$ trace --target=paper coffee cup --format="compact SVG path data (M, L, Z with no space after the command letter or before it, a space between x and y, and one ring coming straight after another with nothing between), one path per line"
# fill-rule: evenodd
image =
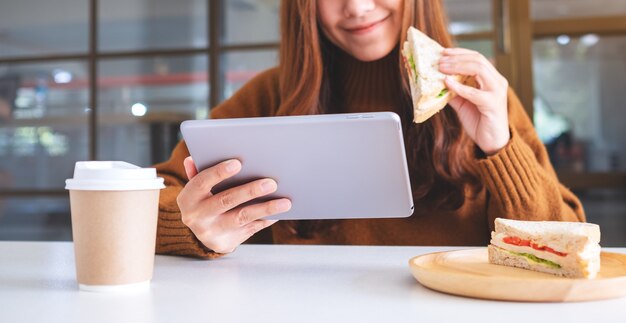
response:
M149 286L153 271L158 213L159 190L164 188L163 178L157 178L155 168L142 168L125 162L115 161L88 161L76 163L73 178L66 180L66 187L70 192L72 227L76 264L77 279L80 290L104 292L141 289Z

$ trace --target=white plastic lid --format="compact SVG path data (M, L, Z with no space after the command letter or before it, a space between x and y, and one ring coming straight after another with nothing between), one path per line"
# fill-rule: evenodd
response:
M82 161L75 164L73 179L67 179L65 188L69 190L142 190L161 189L165 188L163 178L157 177L155 168L142 168L126 162L118 161Z

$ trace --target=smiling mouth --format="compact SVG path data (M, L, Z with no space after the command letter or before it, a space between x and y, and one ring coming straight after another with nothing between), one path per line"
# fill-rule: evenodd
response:
M390 17L391 16L386 16L386 17L373 23L361 25L353 28L345 28L345 30L351 33L356 34L363 34L368 32L374 29L380 25Z

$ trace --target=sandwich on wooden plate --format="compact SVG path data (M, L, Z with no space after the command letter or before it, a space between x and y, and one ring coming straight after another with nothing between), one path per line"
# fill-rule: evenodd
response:
M600 269L600 230L597 224L573 222L541 221L523 221L498 218L495 221L495 231L491 233L491 243L488 247L489 262L494 264L517 267L571 278L595 278Z
M413 27L409 27L406 40L403 44L402 53L408 75L414 111L414 123L420 123L425 121L445 107L450 100L456 95L448 90L444 82L446 75L439 71L439 61L442 55L443 47L437 42ZM451 77L461 83L475 87L475 81L473 76L465 76L455 75Z

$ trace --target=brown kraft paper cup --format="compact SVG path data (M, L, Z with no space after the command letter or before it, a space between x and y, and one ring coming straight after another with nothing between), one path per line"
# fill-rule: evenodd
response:
M156 227L157 229L159 189L149 190L126 190L122 191L70 190L71 215L76 264L77 279L81 289L87 289L93 285L95 291L99 286L122 285L144 283L148 284L152 278L155 253Z

